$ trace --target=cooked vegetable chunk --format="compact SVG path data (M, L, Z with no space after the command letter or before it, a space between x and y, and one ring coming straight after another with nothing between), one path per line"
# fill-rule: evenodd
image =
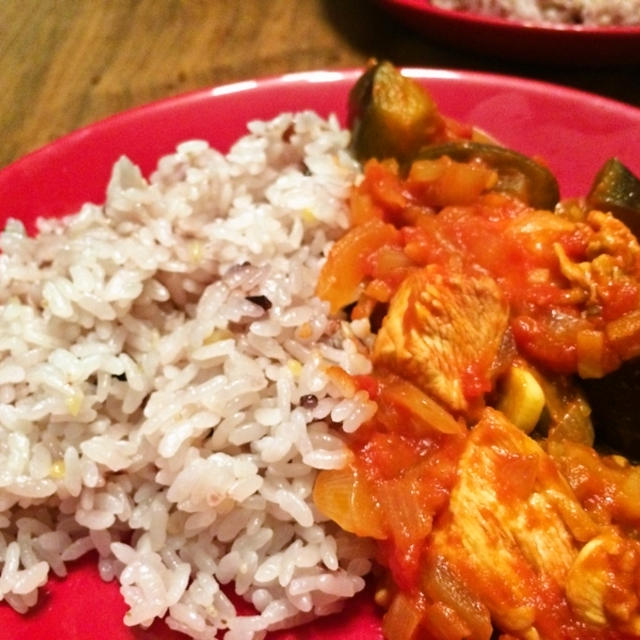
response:
M458 162L472 162L477 159L498 173L497 184L492 188L496 191L513 195L532 207L543 209L553 209L559 198L559 189L555 177L545 166L536 161L513 150L496 145L471 141L457 141L428 146L420 150L415 159L434 159L446 156Z
M511 366L504 378L501 395L497 407L513 424L526 433L533 431L540 419L545 406L545 393L536 378L526 366L516 363Z
M356 157L361 160L373 157L381 159L389 157L410 158L424 145L438 138L444 129L444 122L430 96L421 86L410 79L403 76L388 62L373 63L356 83L349 96L349 115L353 138L353 147Z
M610 212L624 222L636 236L640 238L640 180L624 165L616 158L611 158L604 163L596 175L586 200L590 207Z

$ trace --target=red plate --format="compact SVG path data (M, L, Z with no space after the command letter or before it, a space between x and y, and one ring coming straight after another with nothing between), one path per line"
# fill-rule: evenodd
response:
M542 25L487 16L476 13L444 9L433 6L429 0L376 0L379 4L407 25L436 41L472 52L529 62L588 67L637 64L640 60L640 26L616 27L602 27L571 25Z
M16 216L31 224L37 215L61 215L75 211L83 201L101 202L112 163L124 153L149 173L160 155L170 152L178 142L191 137L206 138L223 151L243 132L246 121L253 118L269 118L282 111L310 108L326 115L333 111L344 121L347 94L360 70L299 73L215 88L161 101L120 114L75 132L19 160L0 171L0 210L3 218ZM426 84L446 115L480 126L507 144L527 154L542 156L557 176L564 196L584 194L595 172L606 158L616 155L635 172L640 174L640 154L632 142L640 140L640 109L588 94L543 83L496 75L429 69L408 69L404 71ZM148 632L131 630L121 623L125 608L116 584L101 582L94 568L93 557L74 565L66 581L51 580L42 593L41 604L24 618L0 603L0 639L42 640L51 638L129 640L168 640L177 637L158 622ZM272 634L268 640L378 640L381 636L378 615L368 592L350 602L344 613L294 631Z

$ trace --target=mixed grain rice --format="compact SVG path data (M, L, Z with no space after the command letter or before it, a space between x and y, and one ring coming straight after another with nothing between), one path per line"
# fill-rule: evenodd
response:
M351 373L368 373L370 365L359 344L368 339L368 327L330 317L327 304L313 297L315 281L329 244L347 227L345 196L360 170L347 151L348 135L335 121L307 112L249 124L249 132L224 156L201 140L182 143L173 155L162 158L148 182L126 157L115 164L103 207L87 203L74 217L39 220L38 233L30 238L19 221L9 220L0 239L0 598L22 613L35 604L40 588L52 574L65 576L68 562L96 551L102 578L117 581L128 606L125 624L147 626L157 618L196 639L211 639L219 629L227 640L259 639L266 631L333 612L363 587L371 551L367 544L341 532L316 511L310 496L316 470L341 467L347 454L340 433L357 429L376 409L363 392L353 394L328 375L333 364ZM239 616L222 586L228 585L256 608L256 615Z
M589 26L623 26L640 25L640 0L430 0L433 5L444 9L470 11L479 14L539 24L569 24Z

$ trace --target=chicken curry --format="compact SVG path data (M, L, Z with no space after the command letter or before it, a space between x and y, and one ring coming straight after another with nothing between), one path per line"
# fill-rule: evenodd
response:
M504 149L479 132L442 116L425 90L386 63L372 65L351 93L355 153L363 161L364 177L351 193L351 229L331 248L316 291L336 310L370 323L372 338L362 346L373 361L373 374L350 379L354 389L364 389L379 405L375 416L350 437L351 461L344 469L320 472L314 490L315 505L346 530L375 539L379 563L386 569L375 597L386 610L382 627L387 640L522 639L614 639L640 636L640 469L626 460L634 452L605 449L582 380L600 381L640 355L640 244L619 213L638 204L626 201L609 207L600 182L585 199L558 202L557 183L541 162ZM634 198L635 178L625 172L626 192Z

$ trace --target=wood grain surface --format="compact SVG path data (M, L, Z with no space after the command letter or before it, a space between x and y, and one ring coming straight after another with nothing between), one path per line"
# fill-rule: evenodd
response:
M396 22L369 0L0 0L0 168L28 152L72 130L132 106L195 89L259 76L322 68L327 69L360 66L371 56L391 59L395 64L483 70L548 80L588 90L640 106L640 74L638 68L583 70L515 65L496 58L467 55L432 43Z

